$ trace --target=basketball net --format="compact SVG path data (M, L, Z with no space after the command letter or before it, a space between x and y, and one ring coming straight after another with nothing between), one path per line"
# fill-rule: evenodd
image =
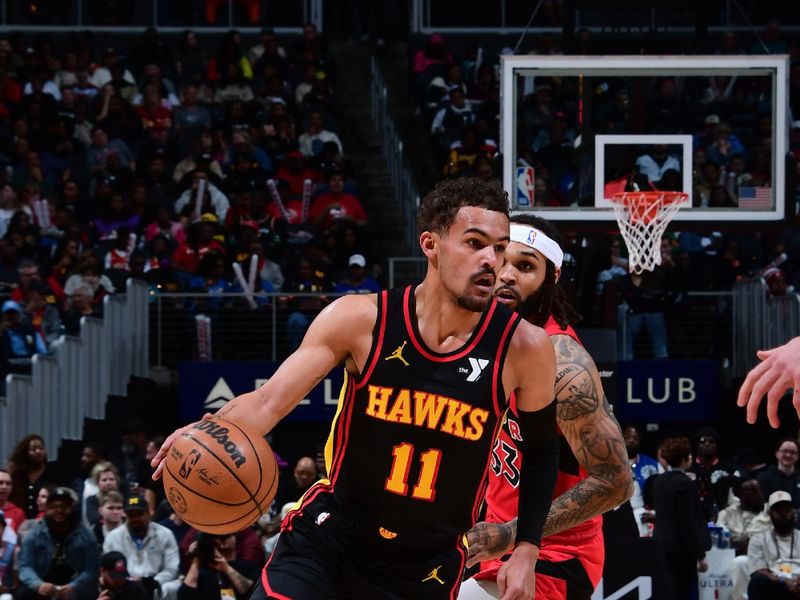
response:
M644 270L653 271L656 266L661 264L660 242L672 218L689 195L682 192L652 191L617 192L612 198L615 215L621 233L626 243L629 253L629 271L640 275Z

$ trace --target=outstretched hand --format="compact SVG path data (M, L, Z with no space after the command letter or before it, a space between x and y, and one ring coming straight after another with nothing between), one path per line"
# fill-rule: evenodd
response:
M161 478L164 466L164 462L163 462L176 439L183 433L193 427L195 423L190 424L178 429L169 436L164 442L150 463L155 470L152 476L153 481ZM201 420L210 420L215 416L211 413L206 413Z
M742 384L737 401L738 406L746 408L746 416L748 423L753 424L756 420L760 404L765 394L767 398L767 414L770 425L774 428L779 427L778 409L779 401L787 391L793 389L793 404L800 418L800 337L796 337L784 345L770 350L758 351L757 356L762 362L751 370Z

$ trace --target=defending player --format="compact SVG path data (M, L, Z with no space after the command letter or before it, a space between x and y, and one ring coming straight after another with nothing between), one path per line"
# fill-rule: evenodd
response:
M284 521L279 542L251 598L332 599L455 599L467 557L462 536L475 522L485 491L492 449L510 393L515 393L521 429L529 436L520 492L525 508L520 514L514 551L497 576L507 600L533 597L535 559L557 472L557 442L553 388L555 365L553 349L545 333L492 299L495 280L509 237L506 195L497 182L464 179L441 182L422 202L419 213L420 245L429 262L426 277L419 286L371 295L346 296L329 305L311 325L300 347L262 388L234 399L219 412L229 418L247 420L267 433L334 367L345 362L345 382L326 451L329 479L314 485ZM176 435L172 434L153 461L159 464Z
M557 413L562 448L555 498L545 525L545 533L536 567L536 600L589 599L602 574L604 550L600 515L626 501L633 491L632 476L621 431L604 396L600 378L592 359L582 346L570 324L578 318L557 284L563 257L558 231L545 220L530 215L512 218L511 239L495 290L496 297L534 324L545 327L556 350L557 373L556 377ZM479 573L462 586L459 600L499 598L495 578L502 561L487 559L507 553L514 535L521 459L516 449L522 438L513 409L513 403L494 448L492 468L487 496L487 522L480 523L468 533L470 564L484 559Z

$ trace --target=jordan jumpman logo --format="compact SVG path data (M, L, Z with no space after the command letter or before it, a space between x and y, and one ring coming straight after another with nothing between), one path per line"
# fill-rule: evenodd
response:
M397 347L394 352L385 358L385 360L397 359L401 361L405 366L411 366L402 355L404 348L407 344L407 340Z
M423 583L432 580L436 581L441 584L445 586L445 582L439 577L438 572L442 567L442 565L439 565L431 571L427 577L422 580Z

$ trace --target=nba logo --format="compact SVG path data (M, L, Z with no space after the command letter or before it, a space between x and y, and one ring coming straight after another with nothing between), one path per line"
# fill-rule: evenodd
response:
M534 205L534 170L531 166L516 167L516 203L518 207L529 207Z

